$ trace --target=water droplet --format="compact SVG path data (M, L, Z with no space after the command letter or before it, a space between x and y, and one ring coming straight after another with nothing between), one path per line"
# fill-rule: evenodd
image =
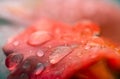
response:
M51 39L51 37L50 33L49 33L45 31L36 31L38 32L34 32L33 35L32 33L28 41L29 44L34 45L39 45Z
M15 46L18 46L19 45L19 41L17 41L13 42L14 47Z
M34 71L34 74L37 75L41 74L45 68L45 67L42 63L38 63Z
M29 60L25 60L22 67L23 69L27 69L26 70L31 68L31 62Z
M18 79L29 79L28 75L26 73L22 73Z
M51 55L49 57L50 63L55 64L57 63L67 55L72 52L72 51L71 47L65 46L60 46L58 47L57 47L53 50Z
M22 66L22 68L25 72L30 73L35 69L33 68L37 65L35 64L39 62L36 56L29 56L31 57L27 57L27 59L23 62L21 66Z
M22 62L23 58L23 55L19 53L14 53L10 54L6 59L6 63L5 61L7 67L8 67L9 70L14 70L18 64Z
M42 50L38 50L40 51L37 51L37 56L41 57L44 56L44 52Z
M33 51L31 49L29 52L29 55L32 55L33 53Z
M48 48L52 48L52 46L50 45L48 45Z
M13 42L15 40L16 36L11 36L13 37L9 38L7 43L9 44Z
M91 47L87 45L85 47L86 50L89 50Z
M96 32L92 35L96 36L100 36L101 35L100 32Z

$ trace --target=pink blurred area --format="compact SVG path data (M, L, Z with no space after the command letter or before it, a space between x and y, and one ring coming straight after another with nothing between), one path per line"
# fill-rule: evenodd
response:
M23 0L25 1L17 0L3 0L5 1L1 1L0 6L0 17L6 18L17 22L25 23L40 19L42 17L48 17L57 20L63 21L69 23L77 22L77 21L85 19L92 19L97 21L98 20L102 18L102 19L106 19L101 21L106 22L106 20L108 17L112 17L116 15L113 14L118 14L118 6L117 6L111 2L113 0L36 0L38 1L30 0Z
M36 0L38 1L30 0L23 0L25 1L17 0L5 0L0 2L0 17L7 19L15 23L20 24L25 24L29 25L30 24L35 22L33 21L36 21L42 18L48 18L63 22L70 24L73 24L79 22L77 21L86 20L90 20L94 22L100 26L102 31L101 33L102 35L115 41L115 42L119 42L120 40L119 33L120 35L120 8L118 4L113 1L115 0Z

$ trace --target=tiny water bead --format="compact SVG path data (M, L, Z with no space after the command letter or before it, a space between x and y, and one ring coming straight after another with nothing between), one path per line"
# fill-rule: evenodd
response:
M13 42L14 47L15 46L17 46L21 43L18 41L17 41Z
M57 63L67 55L72 52L72 48L68 46L58 46L60 47L55 47L57 48L53 49L52 53L49 57L50 63L55 64Z
M38 50L36 54L37 54L38 57L40 57L44 56L44 52L42 50Z
M51 39L51 37L50 33L49 33L46 31L39 31L35 32L31 34L29 39L28 42L30 45L39 45Z
M5 63L9 70L14 70L15 69L17 65L21 63L23 59L23 55L19 53L13 53L9 55L6 59Z
M37 75L41 74L44 70L45 68L44 64L40 63L38 63L35 68L34 73L36 75Z

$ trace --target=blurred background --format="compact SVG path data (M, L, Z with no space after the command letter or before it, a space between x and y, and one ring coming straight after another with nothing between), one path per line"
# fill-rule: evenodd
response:
M120 22L120 6L119 4L120 0L35 0L37 1L33 0L0 0L0 79L6 79L6 78L9 73L9 72L5 66L4 64L5 58L5 56L3 52L2 53L2 48L5 43L10 36L16 35L23 30L28 26L36 21L41 19L44 18L48 18L52 19L69 24L74 24L82 20L90 20L99 25L101 29L101 34L102 36L110 39L116 43L120 44Z

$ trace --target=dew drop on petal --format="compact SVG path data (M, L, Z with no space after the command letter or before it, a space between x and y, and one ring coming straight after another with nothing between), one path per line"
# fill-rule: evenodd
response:
M35 71L34 69L34 74L37 75L41 74L43 72L45 68L45 67L42 63L38 63L36 66Z
M72 48L67 46L58 46L60 47L55 47L57 48L53 49L52 53L49 57L49 60L51 64L56 64L57 63L67 55L72 52Z
M87 45L85 47L86 50L89 50L91 47Z
M22 67L24 69L30 69L31 65L31 62L27 60L25 60Z
M14 47L15 46L18 46L19 45L19 41L17 41L13 42Z
M48 45L48 48L52 48L52 46L50 45Z
M38 50L40 51L37 51L37 56L40 57L44 56L44 52L42 50Z
M22 73L18 79L29 79L28 75L26 73Z
M14 70L18 64L22 62L23 58L23 55L19 53L14 53L10 54L6 59L6 63L5 61L7 67L8 67L9 70Z
M29 44L32 45L39 45L51 39L51 37L50 33L49 33L45 31L38 31L33 33L32 33L28 41Z

